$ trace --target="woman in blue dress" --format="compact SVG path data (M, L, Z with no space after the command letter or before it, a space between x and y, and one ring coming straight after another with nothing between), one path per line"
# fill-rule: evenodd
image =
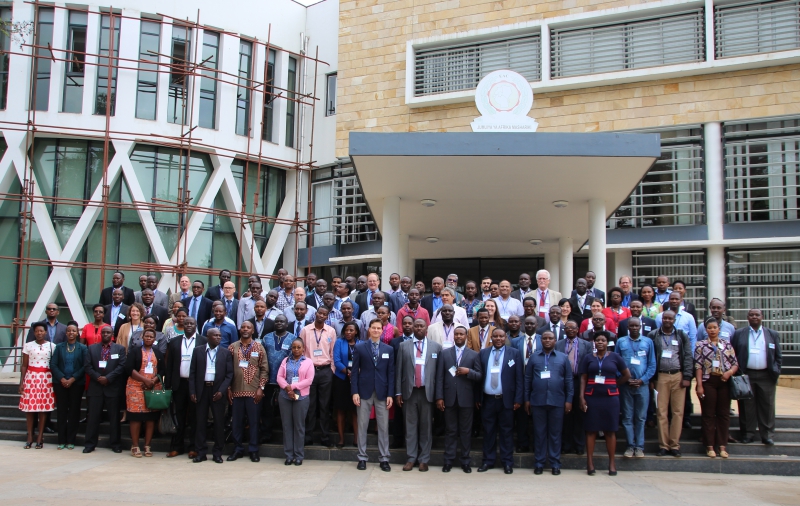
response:
M619 384L625 384L630 377L630 372L621 356L608 350L608 343L612 336L607 330L594 334L595 355L585 355L579 366L581 381L579 407L584 413L584 428L586 432L587 472L590 476L595 474L593 454L598 431L604 431L609 461L609 475L614 477L617 473L615 462L616 436L619 425L620 404L619 399Z

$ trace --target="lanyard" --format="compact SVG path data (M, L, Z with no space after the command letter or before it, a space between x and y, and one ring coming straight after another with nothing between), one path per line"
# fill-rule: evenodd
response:
M217 351L215 347L214 349L214 354L212 359L211 349L207 349L207 355L208 359L213 367L215 364L217 355Z
M251 349L255 343L255 341L251 341L251 343L245 348L240 347L240 353L241 351L243 357L247 357L249 361L249 356Z
M753 331L752 327L751 326L750 331L751 335L754 334L756 335L753 337L753 341L757 346L758 340L759 338L763 336L763 329L761 328L756 332Z
M424 348L424 341L421 340L416 343L414 343L418 353L419 353L421 356Z
M608 354L608 352L607 350L601 361L600 357L596 356L598 362L599 370L598 375L603 375L602 367L603 361L607 358Z
M313 330L317 346L318 347L319 347L321 339L324 335L325 331L324 327L321 331L320 335L318 336L316 327Z
M443 325L443 329L445 334L445 341L449 341L450 339L450 334L452 334L454 326L454 324L451 324L450 326L449 333L447 327Z
M195 340L195 339L194 335L190 340L185 337L182 344L185 346L187 353L191 350L191 346L192 346ZM188 345L187 343L188 340Z
M149 363L151 362L151 360L153 353L152 348L149 353L146 356L146 362Z
M505 304L502 304L503 299L501 298L503 297L499 297L500 304L503 310L501 314L508 314L508 312L507 307L510 302L510 298Z

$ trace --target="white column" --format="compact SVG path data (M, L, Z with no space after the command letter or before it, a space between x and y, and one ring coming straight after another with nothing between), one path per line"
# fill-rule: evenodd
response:
M409 261L408 254L409 238L408 234L399 234L399 241L398 252L399 256L398 269L398 273L401 277L407 275L412 276L413 280L413 275L409 274Z
M384 197L383 208L383 215L381 235L382 239L382 290L390 290L389 279L390 273L399 272L400 255L399 216L400 199L396 196Z
M722 244L724 236L723 228L725 213L725 195L721 124L717 122L704 124L704 141L706 192L706 218L708 234L708 238L714 245L707 248L707 291L709 299L715 297L725 300L725 256Z
M589 225L589 269L593 271L596 275L596 279L594 287L604 291L607 291L606 268L606 204L604 200L600 199L593 199L589 201L588 221Z
M706 61L711 62L715 60L715 49L716 45L715 34L715 26L714 19L715 15L714 6L714 0L705 0L705 18L706 54Z
M726 284L725 261L725 256L724 247L720 245L718 246L709 246L707 250L707 297L709 301L712 298L718 298L724 301L726 300Z
M573 277L573 242L571 237L561 237L559 240L559 248L560 290L563 297L568 297L572 290L574 282Z
M544 267L550 274L550 289L556 290L560 288L560 274L559 255L558 251L546 251L544 259ZM535 279L534 281L534 287L535 285Z
M614 268L612 280L615 286L618 286L620 276L629 276L632 278L633 286L637 286L635 281L632 277L632 250L614 250Z
M551 41L549 27L547 24L541 24L541 53L542 57L541 68L541 82L551 81L551 50L550 52Z

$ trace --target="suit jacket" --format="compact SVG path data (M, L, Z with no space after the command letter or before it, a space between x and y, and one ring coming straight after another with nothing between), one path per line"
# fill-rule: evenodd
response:
M118 316L113 323L111 320L111 304L104 306L105 315L102 321L112 326L114 330L114 337L116 338L119 332L119 328L124 324L129 322L128 313L130 306L122 302Z
M604 291L597 289L591 289L591 291L587 291L593 298L597 298L601 300L605 307L606 303L605 300L606 294ZM577 292L574 288L571 293L571 297L576 296ZM631 294L634 295L636 294Z
M433 293L423 296L420 301L420 305L427 310L432 319L434 314L433 299Z
M160 291L156 291L154 294L154 299L153 306L159 306L165 308L168 313L170 309L168 296L164 293ZM135 301L144 305L141 299L141 292L137 291L135 294Z
M641 335L646 336L651 332L657 329L655 320L647 317L641 317L642 324L642 328L640 330ZM617 332L617 337L623 337L628 335L628 319L624 319L620 321L620 323ZM660 358L660 356L656 358Z
M521 291L518 289L511 292L510 297L519 300L522 302L524 301L524 297L522 296ZM534 287L529 289L529 293L530 291L534 291L537 289Z
M139 371L142 365L142 346L133 346L128 350L125 363L125 376L129 378L134 370ZM164 354L156 347L152 347L153 355L156 360L156 372L163 377L164 371Z
M540 349L530 357L525 368L525 401L530 402L532 406L549 406L558 407L563 406L567 402L572 403L574 396L574 379L569 359L566 355L556 350L552 350L547 362L547 370L550 374L550 378L542 378L541 374L545 369L545 355L544 350Z
M691 341L686 332L680 329L674 329L678 342L679 361L683 380L690 381L694 376L694 354L692 348ZM656 358L656 370L650 381L655 383L658 377L659 371L659 364L663 349L663 335L660 329L655 329L646 335L653 341Z
M394 293L390 294L389 302L390 308L395 314L408 302L404 296L402 290Z
M558 305L558 302L561 300L562 296L560 292L548 288L548 297L550 306ZM532 291L527 294L525 298L532 298L538 302L538 289L534 288Z
M180 369L182 349L181 349L184 337L172 339L167 346L165 374L165 388L170 388L174 391L178 389L180 384ZM205 337L196 332L195 335L195 348L206 345L207 341Z
M523 333L519 337L512 339L510 343L507 340L507 345L517 350L520 354L522 361L523 366L525 366L525 361L527 335ZM537 334L534 335L534 352L537 352L542 349L541 339L541 335Z
M394 349L390 346L381 342L379 348L377 364L373 362L372 345L370 340L357 342L353 356L353 367L351 371L351 394L359 394L362 399L369 399L375 392L378 399L384 399L395 396L395 364Z
M514 404L523 404L524 400L524 365L523 356L513 347L506 346L501 366L500 376L501 380L503 401L505 409L513 409ZM482 371L482 376L480 382L479 397L479 401L482 402L483 396L483 387L487 378L490 373L489 362L491 353L494 348L485 348L480 351L480 360Z
M62 323L57 321L55 335L54 333L53 344L58 344L66 341L66 326ZM33 328L31 327L27 335L26 339L26 343L28 342L35 341L35 337L33 332ZM48 323L46 318L40 322Z
M485 337L483 346L480 345L480 329L479 325L471 327L468 331L467 338L467 347L474 351L479 352L483 348L491 347L491 331L495 328L490 324L487 328L487 333Z
M436 400L443 399L446 407L473 407L477 388L481 385L482 371L479 353L465 346L459 365L456 361L457 355L455 346L442 351L441 359L438 361L436 373ZM467 367L469 371L466 376L454 376L449 372L453 366Z
M400 353L396 358L396 367L395 372L396 386L395 391L396 395L403 395L406 399L411 396L415 383L415 377L416 347L413 340L399 344ZM424 373L424 383L426 398L429 403L433 402L435 398L435 387L437 363L441 359L442 349L441 345L427 338L426 343Z
M85 372L89 376L90 382L86 395L90 397L98 396L111 397L119 396L121 389L120 385L127 379L125 372L126 351L124 347L112 342L111 345L110 356L105 368L101 368L99 363L102 351L102 343L97 343L88 347L88 352L85 357L84 364ZM103 386L97 381L100 376L104 376L108 381L108 385Z
M164 307L158 305L154 302L149 313L157 318L156 329L158 332L162 332L164 323L169 317L169 311Z
M73 371L71 377L75 377L75 382L73 385L83 388L86 380L85 367L85 360L88 353L88 347L77 341L72 354L67 352L68 343L66 341L56 346L51 358L50 367L54 383L60 383L61 379L66 377L63 371L68 356L71 360L74 353Z
M115 287L107 287L102 290L99 300L99 303L103 305L109 305L113 303L112 293ZM124 286L122 287L123 293L123 304L130 306L135 302L135 294L133 289Z
M453 323L453 331L446 335L444 329L444 323L440 321L428 327L427 337L429 340L437 343L444 348L448 348L451 344L452 346L456 322ZM445 346L445 337L448 337L448 346Z
M266 335L272 333L274 330L274 321L270 319L265 317L261 333L258 335L254 336L256 339L263 340ZM257 333L256 319L255 317L248 319L253 325L253 327Z
M178 291L170 294L169 299L169 309L171 310L175 302L180 302L185 298L182 292L181 292L179 288ZM188 295L191 296L191 290Z
M239 300L234 298L232 301L232 307L230 315L225 314L234 322L235 326L238 329L240 323L238 319ZM223 299L223 303L225 302ZM227 312L227 306L226 309Z
M360 319L362 313L368 309L373 307L372 305L367 303L367 291L359 294L355 297L355 301L358 305L358 314L356 317ZM390 299L390 295L384 291L383 293L385 298L386 304L388 307ZM428 313L431 314L431 312Z
M222 394L224 399L233 377L234 367L232 355L228 349L217 346L217 353L215 363L215 376L212 388L212 395L218 392ZM203 346L194 348L193 357L190 368L189 387L190 395L195 395L199 399L202 395L206 387L205 382L205 375L208 357L205 345Z
M584 356L593 354L594 350L593 344L579 337L576 337L576 341L578 345L578 355L576 363L578 367L579 366ZM569 340L565 339L557 341L555 348L558 352L566 353L566 348ZM580 375L578 374L576 377Z
M779 335L775 330L767 328L762 323L763 335L766 344L767 360L767 370L771 377L776 383L781 373L782 359L782 355ZM748 324L746 327L736 330L731 340L739 365L741 371L746 374L749 356L749 333L750 327Z
M207 320L211 318L211 308L213 301L203 296L200 300L200 306L197 310L197 323L198 329L202 329L202 327ZM189 297L181 300L182 305L189 311L191 301L193 297Z
M209 299L213 302L222 299L223 297L222 287L219 285L215 285L209 287L206 292L205 297ZM238 292L239 291L235 291L233 297L235 299L240 299Z
M592 301L595 300L593 296L587 293L585 299L583 308L578 307L579 303L577 294L574 290L573 293L569 300L571 308L570 317L580 325L585 320L591 318L592 314L590 309Z
M551 322L547 321L545 325L541 326L536 330L536 334L541 336L544 331L552 331ZM566 338L566 336L563 322L559 321L558 333L557 340L561 340Z

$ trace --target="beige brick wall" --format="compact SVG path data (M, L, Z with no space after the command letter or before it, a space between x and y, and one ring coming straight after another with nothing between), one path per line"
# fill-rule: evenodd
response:
M348 135L352 131L400 132L423 131L470 131L469 123L479 114L473 103L412 109L404 105L406 44L408 40L505 25L557 16L643 3L638 1L563 0L559 1L411 0L384 1L374 0L343 1L340 5L340 23L337 110L337 156L348 155ZM800 113L800 64L767 68L541 94L537 94L530 115L538 120L540 131L569 131L578 132L620 130L761 117Z

